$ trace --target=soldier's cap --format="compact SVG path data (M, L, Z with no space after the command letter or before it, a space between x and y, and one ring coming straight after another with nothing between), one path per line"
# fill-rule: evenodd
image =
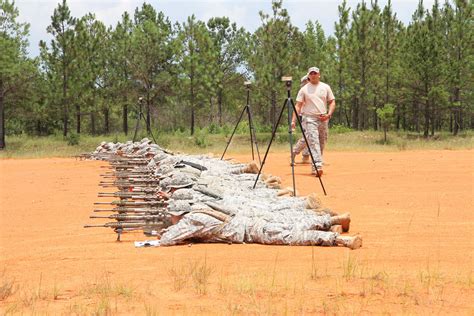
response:
M319 68L315 67L310 67L308 70L307 76L308 75L312 72L320 73L320 72Z
M306 75L305 75L301 78L300 82L303 83L308 80L308 76Z

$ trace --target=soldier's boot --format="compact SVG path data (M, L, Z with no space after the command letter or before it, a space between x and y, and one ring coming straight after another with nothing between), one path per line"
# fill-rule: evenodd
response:
M281 182L281 179L278 177L274 176L270 176L266 181L265 179L265 183L267 187L272 188L278 189L282 187L280 186Z
M334 211L329 208L322 208L318 211L324 212L325 214L329 214L331 216L337 216L338 214L338 213Z
M344 213L344 214L336 216L331 217L331 225L340 225L342 226L343 232L348 232L349 230L351 218L350 220L350 214L348 213Z
M309 209L317 209L319 210L322 206L322 204L320 200L315 193L310 193L306 198L306 208Z
M255 161L251 161L247 166L245 166L242 170L243 173L247 173L258 174L258 173L260 169Z
M341 225L334 225L332 226L331 226L330 230L331 232L335 232L340 234L344 231L343 230Z
M347 247L353 250L362 247L362 238L358 235L354 236L337 236L336 239L336 245L341 246Z
M310 156L308 155L302 155L302 158L301 163L304 164L309 164L310 162Z
M295 193L294 193L292 188L291 187L287 187L281 190L277 193L277 196L295 196ZM299 195L298 192L299 191L296 191L296 195Z

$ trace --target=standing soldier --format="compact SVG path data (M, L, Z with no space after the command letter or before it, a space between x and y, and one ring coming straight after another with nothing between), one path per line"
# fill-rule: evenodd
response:
M309 83L300 89L298 93L296 107L297 112L302 115L302 125L317 169L320 176L323 172L322 166L323 162L322 155L327 141L328 129L328 122L335 110L336 105L333 93L329 85L320 81L320 72L318 67L310 67L308 73ZM302 151L305 145L304 141L299 140L296 145L292 154L294 156ZM292 124L293 129L297 119L293 113ZM312 173L316 174L315 166L312 164Z

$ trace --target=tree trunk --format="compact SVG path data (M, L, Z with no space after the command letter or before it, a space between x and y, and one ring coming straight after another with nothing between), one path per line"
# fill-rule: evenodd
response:
M459 105L460 99L460 91L459 87L457 87L455 88L454 99L454 103L455 105L454 110L453 135L455 136L457 135L459 131L460 121L460 109Z
M354 96L353 99L351 107L352 107L352 128L357 129L358 127L358 116L359 104L357 96Z
M400 129L401 121L401 107L399 103L397 103L396 106L396 130L398 131Z
M194 91L193 80L193 76L191 76L190 96L191 106L191 135L194 135L195 119L195 106L194 104L195 100Z
M152 133L151 132L151 115L150 113L151 107L150 105L151 101L148 93L147 97L146 112L146 129L148 134Z
M429 130L430 124L429 126L430 120L430 113L429 108L430 108L428 99L427 101L426 99L425 103L424 124L424 134L423 134L426 139L429 135Z
M218 116L219 126L222 127L223 105L223 89L219 89L217 96L218 98Z
M68 132L68 109L66 97L67 97L67 76L66 67L63 59L63 75L62 96L62 101L61 99L63 110L63 136L66 137Z
M376 132L378 129L378 124L377 107L377 99L374 95L374 101L373 99L374 104L373 117L373 127Z
M36 134L37 136L41 136L41 122L40 120L36 120L35 129L36 127Z
M5 139L5 119L4 100L3 83L4 82L0 80L0 150L5 148L6 144Z
M91 133L92 135L96 135L96 131L95 116L95 112L91 111L90 115L91 117Z
M275 129L276 121L276 92L277 91L273 90L271 92L271 110L270 112L272 128Z
M109 117L109 110L110 109L106 108L103 110L104 114L104 122L105 134L109 134L110 130Z
M123 130L125 135L128 135L128 108L127 104L124 104L123 107Z
M76 133L79 134L81 133L81 120L80 105L78 104L76 104Z

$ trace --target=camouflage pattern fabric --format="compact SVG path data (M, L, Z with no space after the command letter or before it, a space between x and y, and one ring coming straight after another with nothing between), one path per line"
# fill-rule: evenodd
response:
M253 243L280 245L311 245L332 246L336 245L336 238L339 234L320 230L328 230L330 226L330 216L308 216L289 222L276 222L274 218L269 217L255 218L250 217L239 214L233 217L227 222L219 220L209 215L197 212L198 213L188 213L176 224L170 227L163 233L159 243L160 246L170 246L183 243L187 241L212 242Z
M317 117L304 116L302 121L302 125L310 148L317 167L322 167L323 163L323 154L325 145L327 141L328 135L328 121L320 121ZM304 138L301 138L295 146L293 150L295 154L298 154L305 149L306 145Z

